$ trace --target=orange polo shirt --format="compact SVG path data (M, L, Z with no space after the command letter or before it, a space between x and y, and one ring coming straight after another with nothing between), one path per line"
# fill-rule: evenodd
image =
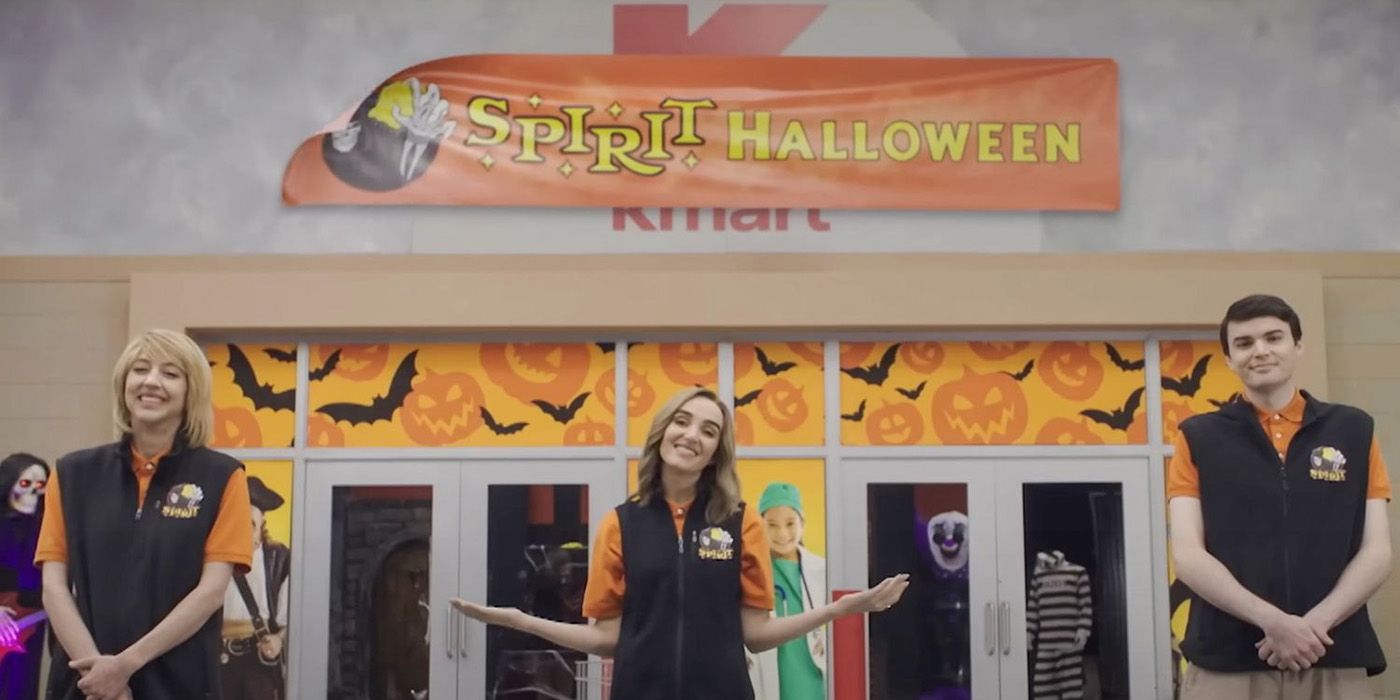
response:
M253 538L251 518L251 505L245 469L237 469L230 475L213 528L206 539L204 557L206 562L226 562L234 564L237 570L247 572L251 566L251 545ZM58 473L56 469L51 472L46 492L45 507L34 564L39 565L46 561L67 562L68 554L66 530L63 514ZM138 499L134 509L142 505L163 453L150 458L141 455L132 447L132 469L138 480Z
M1281 411L1271 412L1255 407L1255 411L1265 432L1271 440L1280 459L1284 459L1290 444L1302 425L1305 403L1301 392L1295 392L1293 399ZM1179 496L1200 498L1199 473L1193 460L1183 432L1178 431L1174 444L1174 453L1168 468L1167 485L1167 499ZM1373 436L1369 456L1369 473L1367 499L1392 499L1392 490L1387 470L1377 439Z
M614 618L622 614L625 583L620 521L615 510L609 510L600 524L594 547L583 604L583 615L595 619ZM773 576L770 550L764 526L753 507L745 507L742 524L741 599L744 606L770 611L774 605ZM678 535L683 533L685 519L690 505L668 502Z

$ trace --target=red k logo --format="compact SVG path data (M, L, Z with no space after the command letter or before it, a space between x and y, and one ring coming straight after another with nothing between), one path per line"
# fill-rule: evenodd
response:
M692 34L689 30L689 7L682 4L619 4L614 6L614 54L677 54L780 55L799 37L826 8L825 4L775 4L724 4Z

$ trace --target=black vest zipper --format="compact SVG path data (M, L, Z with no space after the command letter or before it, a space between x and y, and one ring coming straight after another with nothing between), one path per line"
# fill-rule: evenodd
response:
M678 534L677 607L678 616L675 653L675 666L676 696L677 700L681 700L683 693L683 642L685 615L684 610L685 553L684 542L684 536L683 532Z
M1292 583L1292 569L1287 530L1289 517L1290 485L1287 470L1287 454L1291 453L1300 433L1306 425L1301 426L1290 442L1284 457L1279 457L1276 447L1270 438L1265 428L1254 414L1252 408L1246 413L1241 413L1239 419L1248 421L1250 428L1250 434L1254 436L1256 443L1266 448L1268 454L1278 460L1281 491L1283 523L1284 531L1281 535L1281 547L1283 551L1283 578L1285 590L1285 614L1294 614Z
M1293 614L1292 571L1288 533L1290 488L1285 462L1281 461L1279 470L1283 495L1283 509L1284 529L1282 543L1284 566L1285 600L1288 614Z

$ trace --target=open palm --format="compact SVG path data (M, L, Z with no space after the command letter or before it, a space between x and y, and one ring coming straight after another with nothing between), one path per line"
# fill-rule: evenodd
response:
M860 592L843 597L840 602L846 606L846 612L863 614L887 610L899 601L909 585L909 574L899 574L885 579L875 586Z

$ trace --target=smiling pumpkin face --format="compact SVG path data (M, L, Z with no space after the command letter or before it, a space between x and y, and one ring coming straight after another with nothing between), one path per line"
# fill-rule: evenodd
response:
M1088 343L1064 342L1049 343L1038 359L1035 369L1040 379L1055 393L1070 400L1082 401L1093 397L1103 384L1105 372L1103 363L1093 355Z

